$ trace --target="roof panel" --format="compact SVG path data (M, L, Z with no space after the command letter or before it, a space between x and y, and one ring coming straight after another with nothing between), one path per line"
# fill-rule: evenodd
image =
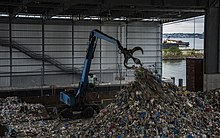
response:
M112 1L106 0L87 0L89 1L83 0L20 0L14 1L0 0L0 12L10 12L14 16L17 14L23 14L21 13L30 14L43 14L49 18L56 15L72 15L79 16L82 18L92 16L99 16L110 19L121 17L126 17L131 19L148 18L163 18L182 19L191 17L203 14L207 6L209 0L186 0L182 1L174 0L110 0Z

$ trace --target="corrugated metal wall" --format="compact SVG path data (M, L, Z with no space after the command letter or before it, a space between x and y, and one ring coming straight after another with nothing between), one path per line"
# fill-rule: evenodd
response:
M10 48L8 47L0 47L0 86L9 86L10 84L10 72L9 74L10 68ZM9 25L5 23L1 23L0 26L0 38L5 40L9 40Z
M136 23L131 23L125 26L124 29L124 45L129 49L131 49L138 46L143 48L144 52L143 56L140 52L135 53L135 56L139 58L142 62L144 67L149 68L153 70L157 70L158 74L161 75L162 73L162 51L161 46L162 38L161 33L162 35L161 24L152 22L134 22ZM133 72L130 70L122 72L126 72L126 76L129 78L129 77L133 78Z
M47 24L21 24L15 23L11 24L11 40L14 41L27 48L32 52L39 54L43 54L44 58L51 57L55 60L60 63L66 68L77 68L82 70L87 47L88 47L88 42L90 31L94 29L98 29L107 34L121 41L122 45L128 48L132 48L136 46L141 46L144 50L144 55L141 55L139 51L134 55L139 58L140 58L144 66L155 65L161 75L161 28L160 23L149 23L139 22L141 23L123 24L104 24L100 25L74 24L57 24L53 23ZM13 48L10 55L10 47L4 47L0 46L0 86L16 86L21 87L47 85L69 85L73 83L78 83L81 74L75 75L70 75L51 64L45 61L36 60ZM92 60L91 72L96 74L100 82L106 82L113 81L121 75L127 79L132 78L132 71L126 70L123 66L123 56L119 52L117 46L109 43L104 40L98 40L94 59ZM0 23L0 39L9 40L10 42L10 24L4 23ZM11 54L12 58L9 58Z
M44 54L49 56L58 61L65 67L68 68L72 68L72 38L72 25L47 25L47 23L44 27ZM58 68L53 65L49 63L45 62L45 66L44 70L45 72L44 83L47 85L68 85L72 83L74 83L74 79L71 74L70 76ZM58 74L60 75L55 75Z
M11 79L12 86L36 86L41 85L41 75L42 61L34 60L30 57L21 52L16 49L13 48L12 51L12 81ZM42 26L38 24L12 24L12 41L14 41L23 46L29 49L33 52L38 54L42 54Z

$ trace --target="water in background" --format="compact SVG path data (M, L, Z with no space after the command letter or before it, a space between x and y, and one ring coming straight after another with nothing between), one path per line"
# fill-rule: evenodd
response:
M175 84L178 85L178 83L179 79L183 79L183 85L186 86L186 60L163 60L162 65L162 77L168 78L175 77ZM195 38L195 47L194 44L194 38L169 38L171 39L185 41L190 43L189 47L186 49L194 49L192 48L199 49L204 49L204 39ZM165 37L164 40L166 39Z
M163 65L162 72L162 77L168 78L175 77L175 84L178 85L178 83L179 79L183 79L183 86L186 86L186 60L163 60L162 65Z

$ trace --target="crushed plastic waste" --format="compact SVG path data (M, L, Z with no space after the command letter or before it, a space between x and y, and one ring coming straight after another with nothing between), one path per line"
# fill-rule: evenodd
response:
M19 106L19 111L16 107L21 104L15 100L9 104L6 99L0 99L0 110L1 114L0 118L1 124L7 124L8 129L15 131L17 136L42 137L73 137L77 138L86 137L104 137L119 137L117 138L131 137L188 137L192 138L197 137L216 137L220 136L220 89L204 92L196 92L180 91L175 85L161 81L155 77L153 73L147 69L140 67L135 70L135 80L117 94L114 102L110 103L106 108L101 110L95 117L89 119L71 120L62 121L58 119L52 120L42 120L33 115L33 119L25 119L26 113L22 112L24 115L19 114L22 106ZM42 112L40 108L34 108L34 104L25 111L30 113L33 108ZM16 116L17 112L19 119L13 119L11 116ZM16 123L15 122L21 119L25 120ZM15 102L17 104L11 104ZM6 117L8 114L9 118Z
M220 118L219 113L220 89L207 92L199 92L197 93L191 92L186 95L182 92L178 91L177 87L171 84L159 81L149 70L142 68L135 69L135 81L131 82L127 88L119 92L114 102L110 104L106 107L107 112L102 112L95 117L91 122L85 124L83 127L79 128L81 133L80 137L216 137L220 135Z
M0 122L5 124L13 122L19 123L20 122L29 121L33 121L47 118L49 117L47 113L46 109L43 105L39 104L30 104L23 102L17 97L8 97L4 99L0 99Z

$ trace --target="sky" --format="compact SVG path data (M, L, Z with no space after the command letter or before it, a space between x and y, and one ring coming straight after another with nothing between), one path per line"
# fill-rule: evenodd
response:
M177 22L175 22L163 24L163 33L194 33L194 18L190 18L185 21ZM203 33L204 31L204 16L197 16L199 17L195 17L195 33Z

